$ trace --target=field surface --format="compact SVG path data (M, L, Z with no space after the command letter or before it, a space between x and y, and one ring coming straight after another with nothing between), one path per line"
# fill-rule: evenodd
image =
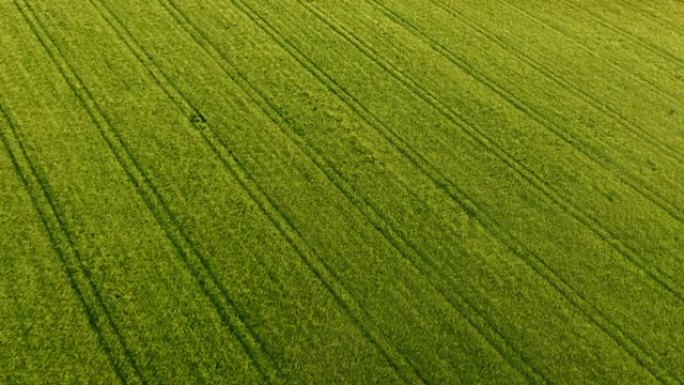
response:
M0 0L0 384L684 384L684 3L678 0L204 0Z

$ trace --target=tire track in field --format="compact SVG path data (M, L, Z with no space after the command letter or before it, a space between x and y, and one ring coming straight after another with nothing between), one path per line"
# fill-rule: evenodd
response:
M461 207L479 222L484 228L498 239L511 251L529 267L543 278L583 315L589 320L595 324L629 354L640 364L646 368L644 361L649 362L649 358L635 357L633 352L639 351L640 347L635 345L616 324L609 320L594 306L589 303L586 299L559 276L537 255L527 248L518 240L502 231L497 223L490 218L486 218L486 214L461 191L456 187L433 166L423 158L396 134L368 111L344 89L312 63L306 64L309 60L303 57L304 62L297 60L324 84L330 91L338 96L368 124L379 132L417 168L424 172L439 188L445 192ZM284 41L299 53L294 53L288 50L292 56L304 56L290 42ZM527 256L533 256L532 260L528 260ZM277 39L276 35L271 37Z
M651 268L640 261L638 254L634 249L624 244L610 232L603 228L593 225L589 216L571 203L566 201L557 191L527 167L518 161L486 135L453 111L430 92L408 77L395 66L381 58L375 51L342 26L334 23L323 14L313 3L309 3L302 0L296 0L318 18L322 22L355 47L368 58L386 71L424 101L434 107L446 118L459 128L477 145L486 149L493 155L517 174L519 178L528 183L541 192L553 203L572 216L580 223L622 255L635 266L681 301L684 302L684 295L681 288L665 273L657 267Z
M397 23L402 25L406 29L416 36L420 35L423 36L423 40L427 42L434 49L438 51L455 65L462 69L467 73L470 74L470 67L463 68L457 64L458 58L451 58L448 56L455 56L441 45L422 33L419 29L412 25L388 8L374 0L368 0L376 4L380 7L386 10L385 15L391 18ZM649 356L654 361L656 360L638 343L631 337L630 341L641 350L640 354ZM597 222L593 223L598 226L601 225ZM616 328L620 328L617 325L613 324ZM571 141L565 141L567 142L572 145ZM463 22L467 22L467 20L463 20ZM602 313L602 317L606 318ZM496 84L494 84L495 88Z
M190 240L148 176L142 169L118 131L113 126L78 75L70 65L28 3L21 4L18 0L13 1L36 37L47 52L51 60L63 78L86 111L114 156L157 222L163 230L187 269L196 280L203 294L211 301L221 320L238 340L243 350L253 363L260 374L267 381L274 382L274 372L271 367L258 339L242 318L243 317L226 289L211 269L205 257Z
M389 223L390 221L377 206L367 199L355 196L355 192L346 179L325 157L322 151L310 144L306 144L293 133L295 129L294 125L286 119L275 105L255 87L248 85L252 92L251 99L261 110L326 176L331 183L347 198L378 232L382 234L396 250L404 256L421 274L427 276L440 269L434 265L434 261L397 231L398 225ZM443 298L456 311L496 349L506 359L510 359L501 351L511 350L510 344L506 338L497 331L490 320L476 310L476 307L459 292L456 298L449 299L444 289L430 283ZM164 73L140 44L115 16L111 15L120 25L115 27L111 24L111 20L107 20L113 28L125 30L125 34L119 33L120 39L130 39L136 47L129 47L135 54L138 60L145 66L168 96L176 102L177 106L182 112L197 111L183 94ZM542 375L528 371L524 375L529 379L537 381ZM498 347L490 340L499 338L504 340L504 348ZM456 282L442 283L443 287L456 288ZM281 122L285 122L292 131L284 130ZM237 77L246 78L238 71ZM463 308L469 309L465 314ZM425 272L430 268L433 272ZM236 75L229 74L233 79ZM460 252L466 252L461 247ZM473 312L477 315L467 315ZM445 276L438 278L444 280Z
M677 25L673 24L669 21L661 18L655 14L650 10L640 5L642 4L634 4L626 5L619 2L613 3L623 9L629 9L630 7L636 10L642 15L647 15L650 19L661 27L666 27L673 33L678 35L684 39L684 29L680 29Z
M480 73L461 59L447 48L423 33L416 27L390 9L374 0L368 0L378 5L386 16L423 41L453 64L488 87L521 111L573 147L598 166L603 168L603 162L587 150L573 143L573 138L563 133L561 127L543 117L539 112L525 106L523 102L507 91L503 89L494 81L490 79L484 74ZM684 223L684 217L675 206L654 192L639 183L628 180L618 174L614 174L620 181L626 184L669 215L674 219ZM629 174L626 170L610 160L605 160L610 164L620 169L622 173ZM587 215L596 226L601 226L598 220ZM613 239L618 237L611 233Z
M262 189L256 182L248 182L251 178L243 166L215 133L210 139L210 143L218 153L228 152L236 164L235 171L235 176L252 199L259 205L261 209L320 282L326 287L341 308L350 319L359 329L362 334L383 356L406 383L427 383L425 378L421 376L416 367L391 345L377 328L363 323L363 318L368 318L368 314L355 297L346 289L341 280L334 272L313 250L306 242L292 221ZM227 68L224 64L232 64L189 19L173 2L161 0L160 2L185 31L224 71L260 109L265 107L259 101L259 96L248 82L235 68Z
M623 67L621 63L601 56L597 51L587 46L577 37L565 31L561 28L537 16L507 0L500 0L500 2L524 16L553 31L571 41L593 56L597 59L611 65L614 68L624 74L628 75L644 84L649 86L652 90L659 94L664 98L668 99L671 104L681 105L682 102L679 97L664 89L642 75L631 71Z
M589 16L599 24L625 38L629 39L643 48L650 51L654 54L658 55L662 58L667 60L683 69L684 69L684 59L674 55L665 49L655 44L649 40L621 28L614 24L610 23L600 16L578 5L572 1L566 1L565 4L576 11L584 13Z
M456 299L450 298L445 289L436 286L429 276L441 268L435 265L435 260L429 257L401 233L398 225L381 212L383 211L369 199L355 196L356 192L342 173L333 166L324 156L323 152L310 143L305 143L290 131L282 130L325 175L328 179L387 240L390 244L422 274L447 303L463 317L511 366L533 382L550 382L543 375L530 366L522 354L513 347L510 342L480 310L459 291ZM284 38L265 20L246 4L233 2L236 7L266 33L282 48L329 90L339 97L338 93L322 71ZM296 131L296 125L285 118L267 97L257 90L270 111L263 111L269 116L274 113L278 115L270 119L279 126L283 126L278 121L284 122L291 130ZM442 282L451 281L453 285L443 284L453 290L459 286L448 277L440 276ZM467 252L459 246L459 252ZM425 269L433 269L432 273Z
M617 123L638 135L640 133L655 146L664 146L661 141L644 131L636 124L608 105L603 104L597 99L565 79L554 71L540 63L512 44L499 37L494 33L477 24L472 22L461 13L442 0L428 0L437 7L442 9L464 24L475 30L495 44L504 50L509 52L526 64L534 69L545 77L559 86L566 89L570 92L577 98L596 111L607 116ZM679 161L684 163L684 156L675 149L665 143L665 149L671 152L673 157Z
M105 303L102 296L89 271L83 262L75 241L67 226L60 209L50 190L48 181L30 156L19 135L17 126L7 110L0 103L0 117L4 118L9 127L9 136L0 128L0 138L12 162L14 170L20 179L30 197L33 206L48 236L51 246L57 257L70 286L81 305L90 326L95 334L100 347L110 363L117 377L122 384L147 384L136 361Z
M199 114L199 119L193 122L207 144L222 163L252 200L258 205L260 209L321 283L330 293L345 313L371 343L388 361L407 382L426 382L424 378L405 372L406 362L396 358L401 354L392 349L391 345L386 342L378 331L362 322L366 312L340 282L341 281L323 260L317 256L288 217L251 177L244 166L215 132L209 123ZM141 64L149 71L157 84L183 113L198 113L198 111L187 98L168 78L158 67L154 61L112 12L102 4L99 6L93 3L103 17L116 31ZM208 41L181 11L172 3L161 2L162 5L191 38L210 56L220 64L220 55L214 47L202 44L202 41ZM221 65L224 70L251 98L253 97L225 67ZM114 25L113 20L117 24L119 28Z
M545 67L517 48L484 28L470 21L459 12L441 0L429 0L436 6L442 9L464 24L475 30L503 49L509 52L559 86L564 88L593 109L609 118L636 135L641 137L655 147L659 147L660 151L667 152L668 157L679 162L684 162L684 156L673 147L653 136L610 106L602 104L595 98L562 77L552 70ZM435 45L434 49L442 51L443 56L451 55L453 60L463 62L457 55L441 44L423 33L423 36ZM665 201L652 192L640 192L647 198L656 200L655 204L663 204L666 208L660 207L664 210L681 211L673 207L671 203ZM675 219L684 221L681 214L668 213L672 215L679 215ZM540 112L534 111L542 119L546 120ZM397 15L404 22L411 25L407 20ZM416 26L412 25L413 30L420 31ZM653 199L648 198L649 193L654 195ZM616 174L617 178L621 178L620 174ZM561 132L555 135L562 135ZM622 168L621 171L627 172ZM394 12L388 9L389 12Z
M438 42L432 39L398 14L376 1L371 0L386 16L407 31L420 39L452 64L494 92L513 106L569 145L600 168L610 172L623 183L629 186L634 190L674 219L684 223L684 217L674 205L639 182L629 179L638 179L633 177L628 179L622 174L630 176L629 172L618 164L602 155L595 155L599 152L594 149L581 138L574 137L564 132L562 128L555 123L547 119L538 111L526 104L512 93L502 87L485 74L478 71ZM601 226L596 219L590 217L596 226ZM619 173L613 172L614 168L619 169ZM606 163L615 167L607 168ZM574 144L575 139L581 144Z
M528 251L527 253L529 254L531 252ZM573 291L575 290L573 289L572 289ZM485 227L486 229L486 226Z

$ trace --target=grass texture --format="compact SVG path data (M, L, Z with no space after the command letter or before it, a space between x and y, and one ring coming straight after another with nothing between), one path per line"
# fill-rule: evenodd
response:
M679 0L564 0L559 2L535 0L71 0L0 0L0 384L684 384L684 4Z

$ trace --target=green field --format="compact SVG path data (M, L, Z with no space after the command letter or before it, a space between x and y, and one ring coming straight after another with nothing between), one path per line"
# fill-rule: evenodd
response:
M0 0L0 384L684 384L684 0L205 0Z

